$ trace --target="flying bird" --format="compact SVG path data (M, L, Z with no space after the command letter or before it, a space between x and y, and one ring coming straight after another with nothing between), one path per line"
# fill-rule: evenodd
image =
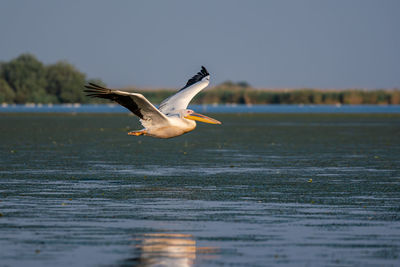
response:
M144 129L137 131L132 131L127 134L137 136L143 135L160 138L170 138L182 135L195 129L197 121L214 124L221 124L221 122L212 118L194 112L194 110L186 109L191 99L209 84L210 76L206 68L202 65L201 71L188 80L185 86L175 94L162 101L158 108L148 101L142 94L136 93L132 93L113 89L109 89L92 83L84 86L88 89L83 90L88 93L87 96L108 99L114 101L123 106L140 118L140 121Z

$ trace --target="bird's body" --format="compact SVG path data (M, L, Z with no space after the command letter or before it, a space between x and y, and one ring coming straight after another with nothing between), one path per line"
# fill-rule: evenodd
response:
M168 120L166 123L155 125L151 122L149 123L145 120L140 120L145 129L135 132L131 132L128 134L135 135L142 135L137 133L143 133L144 135L161 138L169 138L173 137L178 136L191 131L196 128L196 122L192 120L183 118L183 119L177 116L167 116Z
M199 72L187 82L186 86L179 90L177 93L166 99L161 103L158 109L146 99L143 95L136 93L131 93L118 90L114 90L106 88L90 83L86 87L85 92L89 93L88 96L103 98L113 100L126 108L139 117L144 129L127 133L135 136L144 135L161 138L168 138L175 137L194 130L196 126L195 120L215 124L221 124L219 121L200 114L196 113L191 110L187 109L188 104L194 96L208 85L210 75L203 66L200 72Z

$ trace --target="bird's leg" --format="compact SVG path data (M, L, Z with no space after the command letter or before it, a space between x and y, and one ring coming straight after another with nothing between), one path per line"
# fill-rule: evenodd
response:
M128 132L128 135L132 135L137 136L143 135L147 133L147 131L143 129L143 130L138 131L134 131Z

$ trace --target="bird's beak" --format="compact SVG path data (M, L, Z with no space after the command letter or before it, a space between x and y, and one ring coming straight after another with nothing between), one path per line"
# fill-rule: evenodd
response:
M189 115L184 117L187 119L195 120L207 123L214 124L221 124L221 122L212 118L206 116L201 114L196 113L192 113Z

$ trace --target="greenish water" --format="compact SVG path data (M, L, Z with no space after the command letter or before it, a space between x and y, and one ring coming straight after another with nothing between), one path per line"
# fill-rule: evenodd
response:
M262 266L268 265L289 266L398 266L400 253L400 115L345 115L282 115L241 115L207 114L223 122L221 126L200 124L195 131L177 138L165 140L128 136L127 131L139 128L134 117L123 114L110 115L92 114L0 114L0 266L148 266L162 264L173 266L209 265Z

